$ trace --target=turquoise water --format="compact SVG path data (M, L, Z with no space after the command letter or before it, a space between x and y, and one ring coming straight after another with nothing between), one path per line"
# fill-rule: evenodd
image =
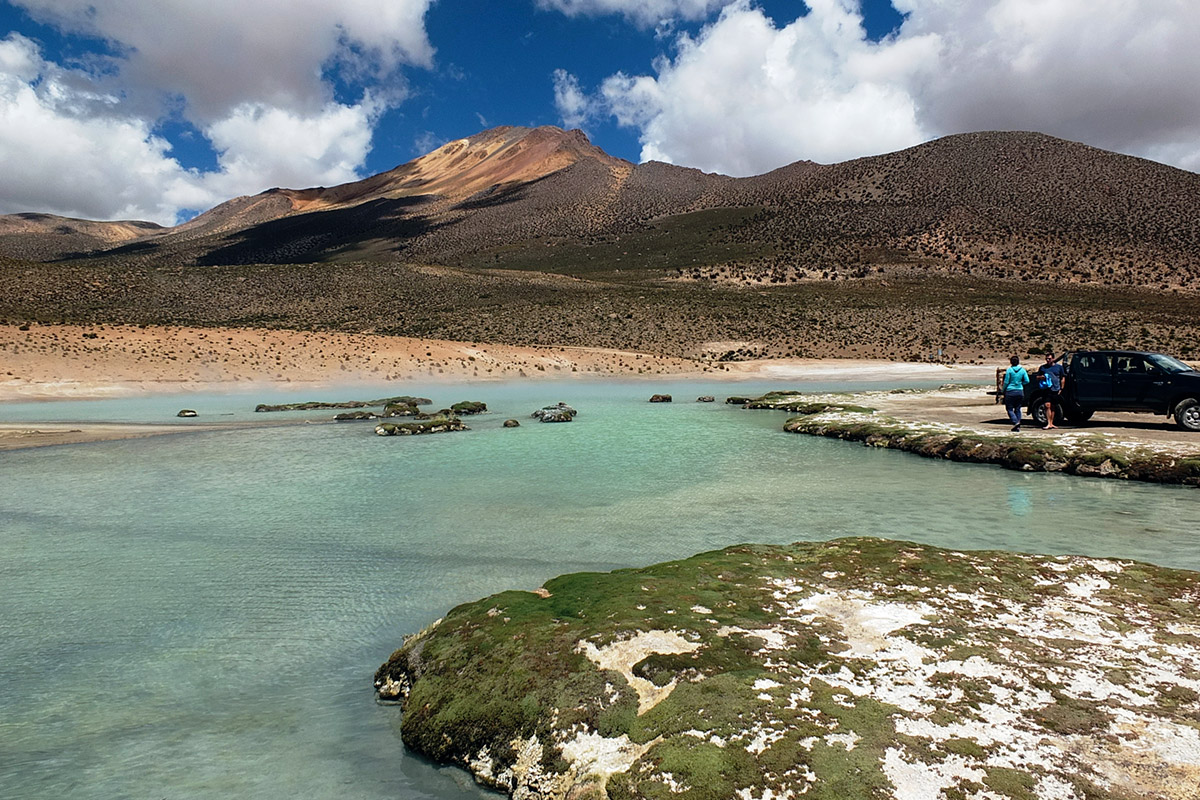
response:
M1200 504L1196 490L1003 471L992 467L953 464L780 432L785 413L743 411L720 402L727 394L757 393L767 385L584 383L405 387L363 392L199 396L0 406L0 420L129 420L171 423L178 408L196 408L204 421L253 420L255 402L423 394L440 406L464 399L485 400L494 412L471 420L470 433L413 438L375 437L369 422L254 428L0 453L0 785L10 797L467 798L482 794L462 772L435 767L402 751L397 708L373 702L371 674L403 639L458 603L508 588L532 588L563 572L643 565L747 541L781 543L860 534L909 539L945 546L1121 556L1200 570ZM533 409L560 399L581 409L576 423L546 426L527 418ZM658 390L675 394L673 405L645 403ZM327 420L331 412L296 412L289 419ZM692 403L699 394L717 394L717 404ZM518 430L500 427L507 416L523 420Z

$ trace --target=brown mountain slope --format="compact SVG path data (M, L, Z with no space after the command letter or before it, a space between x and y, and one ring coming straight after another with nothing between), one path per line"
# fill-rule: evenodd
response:
M155 223L140 221L124 221L102 222L63 217L49 214L31 213L0 215L0 252L12 257L38 261L56 259L68 254L103 249L166 230Z
M899 152L832 165L799 162L759 177L735 179L657 163L634 165L606 156L579 132L550 128L497 128L450 144L391 171L343 186L300 190L280 189L230 201L174 229L101 250L93 257L125 265L288 263L355 260L534 270L634 280L682 279L757 285L895 275L945 275L1193 290L1200 281L1200 175L1034 133L992 132L951 136Z
M342 209L374 201L419 197L461 200L481 191L496 191L508 186L527 183L584 160L594 160L613 169L628 168L628 163L611 157L591 144L581 132L548 127L534 129L504 126L453 141L421 157L389 171L358 181L330 188L272 189L253 197L238 198L221 205L176 228L174 233L216 233L247 227L287 215Z

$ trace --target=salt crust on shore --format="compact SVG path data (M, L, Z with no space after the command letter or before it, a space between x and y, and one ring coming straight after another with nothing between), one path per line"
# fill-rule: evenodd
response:
M818 680L857 697L868 697L906 712L893 718L898 733L939 744L952 740L971 740L990 750L983 759L951 754L931 764L900 746L887 747L881 765L899 800L938 800L944 791L966 783L982 784L990 767L1037 771L1036 795L1045 800L1081 800L1075 786L1060 776L1082 768L1112 786L1137 787L1139 770L1169 764L1179 785L1178 799L1200 788L1200 731L1136 712L1154 703L1150 686L1169 684L1200 692L1200 680L1181 677L1181 666L1200 667L1200 647L1158 642L1149 632L1137 630L1116 634L1108 621L1108 603L1096 595L1113 587L1107 576L1122 571L1120 563L1080 558L1063 560L1051 567L1072 577L1059 585L1062 595L1035 606L1008 601L1000 608L986 599L952 590L941 599L989 610L988 622L1009 635L1055 648L1068 641L1088 648L1088 655L1058 669L1017 668L975 655L962 660L946 660L936 652L896 633L936 618L944 601L905 603L877 600L870 591L811 591L811 587L784 580L773 583L782 623L779 627L750 631L722 626L717 635L744 634L761 638L763 656L787 646L797 626L823 621L836 623L846 648L840 657L870 660L876 666L858 675L845 667L834 673L780 667L775 678L759 678L752 687L764 703L779 702L781 688L791 710L812 700L811 681ZM661 700L675 686L674 681L663 691L631 674L631 666L652 653L694 652L700 646L674 631L649 631L601 648L583 641L578 648L601 668L619 670L639 693L639 714ZM1053 734L1029 724L1029 716L1055 703L1055 697L1035 683L1057 683L1068 696L1116 703L1108 734L1121 738L1118 750L1086 737ZM623 737L607 741L593 733L578 732L563 748L564 756L586 774L608 775L628 770L645 751ZM960 688L939 689L936 675L950 674L985 682L994 703L982 703L971 717L941 725L933 720L935 710L965 700ZM787 734L786 722L751 725L738 740L750 754L761 754ZM1127 685L1110 682L1103 674L1132 660L1140 666L1138 678ZM852 751L860 739L856 732L831 730L821 740ZM789 789L778 794L768 787L760 796L744 790L737 796L751 800L776 800L798 796ZM684 733L725 748L730 742L694 729ZM673 787L676 776L661 774L654 777ZM800 744L810 751L818 739L812 736Z
M699 643L686 640L678 632L656 630L640 632L630 638L613 642L599 649L593 643L585 641L578 644L577 649L602 670L614 670L621 674L638 695L638 715L644 714L668 696L677 684L675 680L661 687L646 679L634 675L632 671L633 666L652 654L677 654L693 652L701 647Z
M784 648L796 623L804 625L822 620L837 623L847 648L840 657L869 659L875 667L858 675L845 667L831 674L779 665L779 678L756 682L755 689L775 689L790 677L788 708L800 708L812 698L809 686L815 679L852 694L895 706L905 713L894 718L897 732L936 743L965 739L991 749L983 760L951 754L931 764L897 746L887 750L881 767L895 787L897 800L937 800L943 791L967 781L980 784L987 768L996 767L1038 771L1037 796L1049 800L1080 800L1074 785L1058 776L1090 768L1114 786L1137 786L1137 769L1169 764L1179 787L1177 798L1192 798L1200 788L1200 731L1136 712L1153 704L1152 686L1171 685L1200 692L1200 681L1182 676L1200 666L1200 647L1159 642L1145 630L1115 632L1106 603L1095 595L1112 587L1105 575L1120 571L1120 564L1081 558L1054 565L1073 577L1060 587L1064 594L1039 605L1011 603L1000 609L984 598L952 591L942 597L957 604L995 611L986 618L1006 634L1057 649L1066 641L1087 648L1087 655L1057 669L1017 668L975 656L959 661L944 659L939 653L895 634L938 613L942 602L901 603L875 600L869 591L816 591L789 581L775 582L781 626L754 632L723 628L717 634L744 633L763 639L762 655ZM1123 742L1118 749L1078 736L1052 734L1030 725L1029 716L1055 703L1055 697L1035 683L1058 684L1068 696L1120 703L1108 732ZM941 673L984 681L994 702L981 704L971 717L942 725L933 721L934 711L964 700L961 689L942 690L935 679ZM741 739L749 753L760 753L787 734L785 722L752 726ZM1138 678L1127 685L1112 683L1104 673L1132 662L1139 664ZM828 745L840 740L848 750L856 739L833 732L824 738ZM774 702L772 694L761 694L759 700Z

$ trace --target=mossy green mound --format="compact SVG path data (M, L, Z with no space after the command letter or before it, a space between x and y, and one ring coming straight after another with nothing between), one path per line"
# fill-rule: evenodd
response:
M863 406L820 400L805 399L799 391L789 390L777 390L769 392L758 398L729 398L726 402L741 401L746 409L757 410L779 410L808 415L832 411L839 411L857 413L872 413L874 409Z
M450 409L454 414L467 415L483 413L487 411L487 407L486 403L478 401L464 401L453 404Z
M428 419L405 423L382 423L376 426L375 433L381 436L394 436L415 435L462 431L470 429L456 417L438 415Z
M324 401L311 401L283 404L258 404L255 409L256 412L304 411L313 410L366 408L378 406L401 405L426 405L431 403L431 399L411 396L396 396L398 397L371 399L373 400L328 402Z
M466 766L480 781L523 797L666 798L1073 798L1196 797L1200 781L1200 574L1100 559L955 552L903 542L845 539L787 546L740 546L646 568L562 576L535 593L511 591L456 608L437 624L408 640L375 675L380 696L405 700L402 736L408 746L436 760Z
M1014 436L989 436L950 429L914 425L887 418L873 418L847 413L827 414L823 412L853 412L851 407L813 410L785 422L784 431L861 442L868 446L896 449L925 457L972 463L992 464L1015 470L1031 472L1061 472L1074 475L1200 486L1200 454L1181 456L1096 439L1047 441Z
M414 404L406 402L387 403L384 408L382 416L390 417L409 416L416 416L421 413L418 407Z
M334 421L352 421L373 420L378 419L381 415L377 412L365 410L358 410L339 413L334 416Z

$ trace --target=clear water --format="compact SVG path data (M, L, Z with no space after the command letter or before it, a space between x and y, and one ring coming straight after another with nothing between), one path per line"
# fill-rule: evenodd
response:
M413 438L375 437L370 423L257 428L0 453L0 784L6 797L469 798L484 794L462 773L407 755L399 741L397 708L373 702L371 675L403 638L456 604L509 588L532 588L561 573L642 565L747 541L781 543L860 534L915 540L944 546L1120 556L1200 570L1200 494L1188 489L1010 472L998 468L953 464L780 432L784 413L744 411L719 402L730 393L756 393L767 386L660 384L520 384L279 395L186 397L0 406L0 419L170 421L182 406L201 411L199 421L252 419L256 402L424 394L441 406L463 399L486 400L494 413L470 420L471 433ZM562 399L581 411L575 423L549 426L527 419L533 409ZM654 391L671 391L675 404L644 402ZM717 404L692 403L699 394L717 394ZM291 418L326 419L330 412L306 412ZM506 417L521 418L521 429L502 429Z

